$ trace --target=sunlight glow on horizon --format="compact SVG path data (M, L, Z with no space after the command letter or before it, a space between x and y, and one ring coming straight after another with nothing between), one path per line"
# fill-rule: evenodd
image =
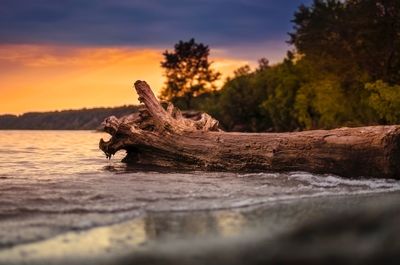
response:
M109 107L133 104L138 104L136 93L132 89L133 84L137 79L146 80L155 91L156 95L164 83L163 70L160 66L163 50L151 48L103 47L89 47L40 45L0 45L0 91L1 97L0 114L20 114L33 111L49 111L69 109L76 109L98 107ZM213 68L224 74L217 84L221 86L224 80L237 68L251 62L241 59L222 57L220 52L218 57L214 57L211 49L211 59L214 63Z

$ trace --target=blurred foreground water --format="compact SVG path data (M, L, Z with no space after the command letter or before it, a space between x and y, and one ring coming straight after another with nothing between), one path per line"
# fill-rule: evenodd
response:
M226 240L250 239L257 237L259 231L263 231L263 237L272 237L323 216L327 213L351 213L366 204L378 207L389 200L397 201L400 193L400 182L395 180L373 179L348 179L330 175L318 175L302 172L278 173L254 173L250 174L219 172L174 172L144 171L121 164L122 152L108 162L98 147L98 140L106 135L85 131L0 131L0 263L42 257L90 256L131 251L153 245L171 244L201 239Z

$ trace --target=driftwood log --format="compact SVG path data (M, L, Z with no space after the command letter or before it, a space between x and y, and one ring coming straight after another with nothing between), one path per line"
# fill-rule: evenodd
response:
M196 120L185 118L179 110L169 103L164 106L159 102L146 82L137 80L134 85L142 105L138 112L118 119L112 115L103 122L104 130L112 136L109 141L100 140L100 148L109 158L120 150L127 150L127 155L123 161L142 166L150 166L163 167L174 169L240 171L306 171L316 173L330 173L350 177L367 177L400 178L400 126L375 126L352 128L343 128L331 130L318 130L284 133L245 133L223 132L218 127L218 121L204 113Z

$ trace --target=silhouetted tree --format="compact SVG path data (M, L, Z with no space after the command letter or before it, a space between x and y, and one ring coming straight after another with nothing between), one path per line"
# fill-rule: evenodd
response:
M208 58L210 51L208 46L201 43L196 43L193 38L186 42L180 40L175 46L173 52L165 51L163 54L165 60L161 62L161 66L165 69L166 81L165 86L161 92L161 96L163 99L170 100L174 103L177 98L183 98L188 109L191 108L192 99L206 92L214 91L216 87L214 82L220 78L220 73L211 69L211 62L209 62Z
M269 68L270 67L269 60L266 58L262 58L258 60L258 66L256 70L257 71L263 71Z

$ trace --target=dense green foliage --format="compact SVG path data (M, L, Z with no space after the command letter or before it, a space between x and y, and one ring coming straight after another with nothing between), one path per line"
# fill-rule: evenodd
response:
M367 99L367 103L371 108L375 110L379 117L382 123L398 123L400 120L400 85L391 86L380 80L374 83L368 83L365 88L370 91L370 95Z
M165 86L161 92L161 97L164 99L173 101L179 97L184 99L186 109L191 107L192 98L211 91L215 89L214 81L218 79L220 75L218 72L214 72L211 68L211 64L208 59L209 53L209 47L201 43L196 43L194 39L192 39L186 42L181 41L176 44L173 52L165 51L163 54L165 60L161 62L161 66L165 69L166 81Z
M271 66L266 59L261 60L258 68L253 71L247 66L238 69L233 77L227 80L221 90L195 99L193 106L208 112L221 121L226 130L257 131L285 131L334 127L400 123L400 0L315 0L311 6L300 6L296 12L292 21L294 25L289 42L295 49L288 52L284 62Z

